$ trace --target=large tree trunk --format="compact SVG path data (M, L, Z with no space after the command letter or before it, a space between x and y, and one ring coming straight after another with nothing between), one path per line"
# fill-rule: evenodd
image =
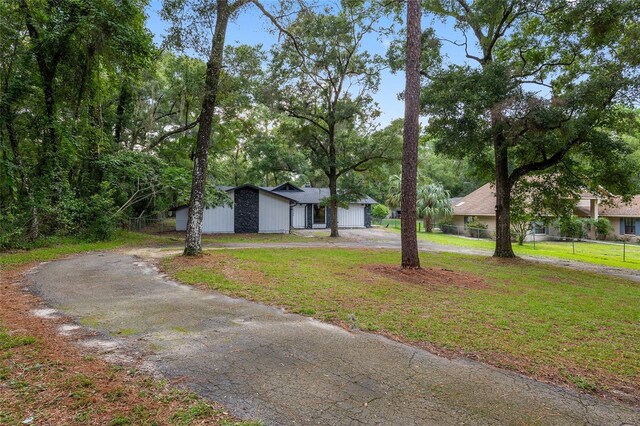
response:
M331 112L329 122L329 138L328 142L329 148L329 172L328 176L329 180L330 198L330 205L331 217L330 226L331 230L330 237L339 238L338 224L337 183L336 151L335 144L335 122L333 113ZM332 108L335 108L335 103L333 103Z
M15 166L20 176L22 187L22 189L26 195L31 213L31 217L27 234L27 238L31 241L35 241L39 236L39 226L38 211L29 183L25 168L23 164L18 142L17 134L13 122L13 114L8 107L2 109L2 113L4 116L5 124Z
M510 216L511 184L509 174L507 148L501 135L502 134L495 135L494 146L496 170L495 172L496 182L495 190L496 196L496 244L494 257L510 258L515 257L512 247L510 228Z
M421 25L421 7L420 0L407 0L407 35L406 58L405 110L403 140L402 178L401 189L402 194L401 207L401 239L402 257L401 266L405 269L415 269L420 268L420 263L417 240L416 223L418 144L419 137L420 83Z
M431 216L426 214L424 220L425 232L432 232L433 228L433 220Z
M116 145L119 145L122 139L122 134L125 126L126 114L127 106L130 100L131 96L131 90L128 78L125 77L122 82L119 94L117 107L116 110L116 121L114 129L114 141Z
M330 201L330 206L329 204L331 214L330 221L330 226L331 230L330 237L339 237L338 224L338 214L337 191L337 178L334 173L334 175L329 177Z
M203 218L207 176L208 155L212 128L213 116L216 105L218 88L222 64L224 47L229 14L227 0L218 0L216 8L217 16L210 56L207 66L203 100L198 122L199 126L194 157L194 166L192 178L192 185L189 208L184 255L199 255L201 251L201 227Z
M39 176L48 175L56 184L60 183L58 154L59 148L59 139L56 127L55 109L54 80L54 72L50 70L42 70L41 73L46 114L45 118L46 126L44 130L44 136L42 150L40 156L40 165Z

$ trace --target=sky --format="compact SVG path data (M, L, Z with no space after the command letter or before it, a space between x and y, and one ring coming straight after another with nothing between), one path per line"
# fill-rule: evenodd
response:
M267 51L278 39L278 35L271 32L272 26L255 7L248 7L234 22L230 22L227 32L227 43L231 45L243 44L254 45L262 44ZM395 119L404 117L404 103L398 99L398 94L404 90L404 72L393 74L387 70L382 71L380 89L374 96L374 100L379 104L382 114L378 121L381 126L385 126ZM147 27L153 33L156 44L161 44L168 26L159 15L161 7L161 0L152 0L146 11L148 16ZM460 40L461 34L455 32L451 23L443 23L426 16L423 20L423 29L430 26L434 28L438 37L446 38L452 40ZM385 55L388 46L385 40L379 40L375 37L370 37L363 43L363 49L373 54ZM445 42L442 51L451 61L459 63L465 61L464 54L461 48ZM268 5L270 0L265 0L264 3Z

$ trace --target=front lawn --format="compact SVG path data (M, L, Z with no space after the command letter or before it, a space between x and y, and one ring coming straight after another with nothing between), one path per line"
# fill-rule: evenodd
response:
M538 256L577 261L605 266L635 269L640 269L640 244L627 243L623 248L623 243L579 241L573 243L569 241L537 241L534 248L533 242L527 242L520 246L513 242L513 248L516 255L521 256ZM446 246L460 247L493 251L495 247L495 241L487 239L476 239L437 232L429 233L418 233L418 239ZM400 232L395 228L388 228L395 232ZM625 257L623 261L623 249Z
M401 340L449 354L461 354L537 377L567 384L589 391L604 392L615 389L640 397L640 285L626 280L518 260L504 262L489 258L448 253L422 254L423 266L434 268L434 272L425 275L399 274L387 265L399 265L399 253L393 250L304 249L258 249L209 252L200 259L173 258L165 260L163 268L180 281L192 284L203 284L227 294L285 307L290 311L344 325L391 335Z

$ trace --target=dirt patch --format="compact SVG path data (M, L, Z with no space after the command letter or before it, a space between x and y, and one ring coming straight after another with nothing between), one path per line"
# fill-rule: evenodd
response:
M364 269L394 280L408 283L421 285L430 288L440 288L449 286L473 289L485 289L489 287L482 279L474 275L445 269L437 268L411 269L402 269L396 266L385 264L371 264L363 267Z
M37 297L24 291L20 284L24 275L33 265L0 272L0 327L4 327L11 336L29 336L36 339L31 343L8 348L0 348L0 423L19 424L86 424L93 425L116 424L169 424L187 419L183 424L204 425L217 425L234 420L220 408L193 397L190 393L155 378L132 365L113 365L102 360L94 350L80 350L78 343L97 337L90 332L75 326L72 319L59 314L36 317L32 312L44 308Z

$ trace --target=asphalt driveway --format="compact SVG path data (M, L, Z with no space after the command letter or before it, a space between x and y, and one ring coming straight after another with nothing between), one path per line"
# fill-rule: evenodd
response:
M266 425L318 424L327 425L371 424L400 425L592 424L621 425L640 424L640 411L624 405L537 382L519 375L465 359L448 359L371 334L348 332L340 328L259 304L185 286L165 278L150 264L132 256L115 253L92 253L42 265L30 275L28 289L42 297L46 304L101 332L103 337L81 342L117 359L131 357L168 378L179 380L201 395L222 403L238 416L263 420Z

